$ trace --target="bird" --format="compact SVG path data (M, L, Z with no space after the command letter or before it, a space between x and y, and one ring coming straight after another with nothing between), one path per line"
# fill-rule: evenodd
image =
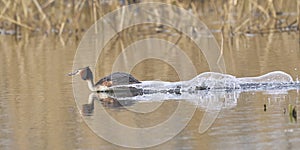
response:
M116 72L104 77L97 82L95 85L93 79L93 74L89 67L88 66L86 67L77 69L77 70L68 74L69 76L80 75L83 80L87 81L89 89L94 92L102 91L106 91L108 88L109 87L117 85L121 85L136 84L141 83L140 81L135 78L130 74L123 72Z

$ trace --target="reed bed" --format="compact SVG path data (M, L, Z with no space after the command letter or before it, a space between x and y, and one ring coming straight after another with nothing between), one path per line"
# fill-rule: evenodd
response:
M158 1L152 0L70 0L57 1L53 0L34 0L30 1L18 0L0 0L0 34L10 34L20 38L25 34L46 34L44 35L54 34L60 36L64 35L71 36L80 36L98 19L109 12L126 5L142 2L163 2L175 5L190 10L211 28L222 31L225 36L231 36L243 34L266 34L276 32L299 32L300 24L300 0L267 0L263 1L259 0L187 0L162 0Z

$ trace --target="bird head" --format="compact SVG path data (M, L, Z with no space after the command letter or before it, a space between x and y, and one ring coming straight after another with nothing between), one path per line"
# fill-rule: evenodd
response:
M85 68L80 68L76 70L75 71L68 74L69 76L80 75L83 80L93 80L93 76L92 72L89 67L83 67Z

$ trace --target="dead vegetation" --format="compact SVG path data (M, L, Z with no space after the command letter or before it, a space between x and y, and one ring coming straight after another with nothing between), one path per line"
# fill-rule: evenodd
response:
M0 0L0 34L12 34L21 39L24 34L49 34L73 36L81 36L83 32L91 26L94 22L107 13L123 6L140 2L150 2L150 0L114 0L66 0L62 1L46 0L34 0L30 1L16 0ZM243 34L266 34L272 32L299 32L300 24L300 0L267 0L263 1L257 0L186 0L162 0L153 2L163 2L179 6L191 11L212 29L220 30L225 35L233 36Z

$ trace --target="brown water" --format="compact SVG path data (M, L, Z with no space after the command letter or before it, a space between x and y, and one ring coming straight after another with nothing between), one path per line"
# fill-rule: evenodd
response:
M65 75L72 70L73 60L78 43L75 39L70 39L64 43L56 37L32 37L25 41L16 42L13 37L0 36L0 75L0 149L122 149L123 147L114 145L97 136L86 124L78 110L74 100L71 78ZM289 104L296 105L296 109L300 108L298 91L291 91L285 94L267 95L261 92L253 92L241 93L235 106L222 110L213 125L203 134L198 133L199 124L206 109L199 107L186 128L176 136L167 142L148 149L297 149L300 145L300 127L298 122L289 117L288 112L284 113ZM291 74L294 79L298 78L300 66L299 31L290 33L281 33L265 35L256 35L252 37L235 37L225 41L224 51L227 73L240 77L245 76L255 76L276 70L281 70ZM125 109L120 108L104 107L107 111L119 121L130 126L141 127L154 125L169 117L179 102L170 100L161 105L155 112L147 115L133 113ZM154 80L177 81L180 80L173 68L162 61L151 59L140 63L131 71L139 80ZM198 73L209 71L201 53L191 58L197 66L196 68ZM111 72L111 62L105 61L107 65L103 66L101 60L98 64L100 68L94 78L98 79ZM102 57L107 58L113 58L121 52L117 49L106 50ZM149 102L141 105L150 105L157 102ZM189 45L180 41L179 45ZM268 109L264 111L264 103ZM216 35L219 42L220 36ZM137 137L125 137L134 139Z

